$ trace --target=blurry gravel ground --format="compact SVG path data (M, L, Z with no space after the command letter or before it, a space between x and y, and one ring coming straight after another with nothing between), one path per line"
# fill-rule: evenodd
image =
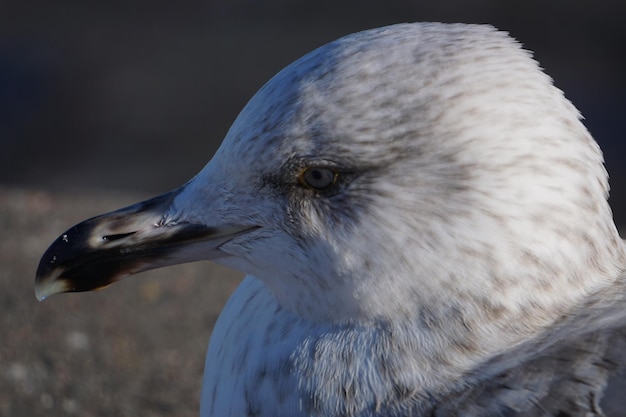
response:
M205 352L212 327L223 305L240 280L241 274L207 262L171 267L137 275L99 292L57 295L38 304L33 293L34 276L40 257L47 247L60 233L83 219L139 201L149 196L85 191L63 195L0 186L0 416L23 417L52 416L181 416L197 416ZM614 378L603 404L608 416L625 416L624 406L625 378Z
M205 351L213 324L228 296L240 281L240 274L207 262L191 264L144 273L97 292L54 296L39 304L34 297L33 282L39 258L54 238L79 220L141 200L148 196L81 193L70 195L53 195L43 192L4 188L0 185L0 416L22 417L55 416L197 416Z

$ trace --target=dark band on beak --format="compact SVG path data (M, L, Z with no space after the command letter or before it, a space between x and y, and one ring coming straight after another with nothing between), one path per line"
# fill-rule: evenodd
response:
M38 268L35 283L36 297L41 300L54 293L87 291L102 288L125 277L143 271L173 264L219 257L219 245L256 227L212 227L168 218L174 198L181 192L181 188L164 195L106 214L89 219L72 227L56 239L43 255Z

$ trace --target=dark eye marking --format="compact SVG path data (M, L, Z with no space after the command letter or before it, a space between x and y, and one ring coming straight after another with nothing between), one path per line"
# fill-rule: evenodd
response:
M313 190L320 191L328 189L336 183L339 175L338 171L332 168L326 167L314 167L307 167L301 170L298 176L298 180L301 185Z

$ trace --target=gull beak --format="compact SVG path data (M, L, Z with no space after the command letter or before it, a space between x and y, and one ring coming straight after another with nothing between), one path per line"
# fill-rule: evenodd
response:
M185 187L181 187L164 195L109 213L86 220L74 226L57 238L45 252L39 264L35 281L35 295L40 301L51 295L64 292L76 292L100 289L126 277L140 272L165 266L228 256L219 249L222 244L255 228L250 226L209 226L185 221L171 216L173 200Z

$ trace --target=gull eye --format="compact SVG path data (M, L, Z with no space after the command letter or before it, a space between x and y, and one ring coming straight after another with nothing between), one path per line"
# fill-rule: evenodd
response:
M301 171L298 177L300 183L308 188L316 190L324 190L335 184L337 177L337 172L332 169L324 167L309 167Z

